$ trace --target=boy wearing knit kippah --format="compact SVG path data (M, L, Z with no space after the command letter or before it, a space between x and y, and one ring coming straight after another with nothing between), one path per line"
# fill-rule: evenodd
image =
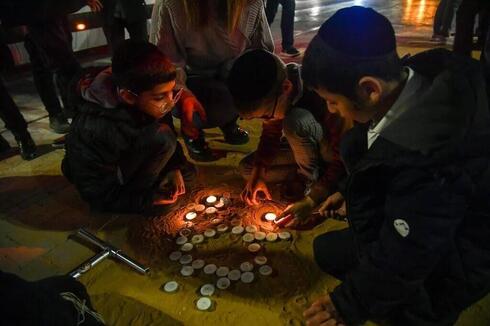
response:
M304 313L308 325L359 325L369 319L386 321L393 325L453 325L461 311L486 295L490 288L490 201L490 118L484 80L478 63L441 49L427 51L402 62L397 55L395 34L390 22L383 16L371 9L359 7L341 9L324 23L306 51L303 66L303 78L306 84L326 100L329 106L358 122L342 139L340 152L348 174L346 185L325 201L320 210L325 215L345 203L349 227L343 230L329 232L317 237L314 242L315 259L320 268L343 281L333 292L320 298Z

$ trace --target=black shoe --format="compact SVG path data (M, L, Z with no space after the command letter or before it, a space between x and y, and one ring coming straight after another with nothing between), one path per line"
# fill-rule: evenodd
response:
M69 132L70 128L70 126L66 118L63 113L60 113L54 116L50 116L49 119L50 123L49 124L50 128L56 133L61 134L65 134Z
M289 57L296 57L302 54L301 53L298 49L297 49L294 47L289 47L291 48L283 49L281 52L281 54Z
M31 134L26 134L16 139L21 157L25 160L30 160L34 159L37 155L36 153L37 149L35 144L33 140L30 135Z
M0 154L8 151L12 148L11 147L7 140L2 136L0 134Z
M184 137L185 144L191 158L196 161L207 162L213 161L218 160L213 154L205 140L203 135L196 139L191 139L185 136Z
M224 134L224 138L227 143L234 145L241 145L245 144L249 142L249 136L248 132L236 125L232 128L226 129L227 130L222 130Z

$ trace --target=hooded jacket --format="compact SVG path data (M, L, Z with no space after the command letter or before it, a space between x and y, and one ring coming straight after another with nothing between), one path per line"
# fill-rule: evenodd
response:
M490 117L484 80L477 62L454 56L449 51L438 49L419 54L408 61L407 65L423 77L423 81L407 109L383 131L368 151L365 125L356 126L342 139L341 154L349 175L344 194L347 204L347 215L359 254L359 264L347 274L343 283L331 293L333 303L348 325L357 325L368 319L390 319L394 325L439 325L444 320L454 322L461 311L487 294L490 288L490 133Z
M125 164L134 154L135 146L143 146L149 130L156 130L160 125L165 123L173 128L170 115L165 116L162 120L156 120L142 112L119 102L115 86L113 85L111 68L95 73L88 73L78 84L78 89L72 97L78 112L71 126L70 132L66 137L66 154L63 160L62 169L64 174L70 182L74 183L83 199L88 201L94 209L131 213L136 212L142 212L152 207L153 195L156 189L150 188L140 191L134 191L129 187L124 187L121 180ZM164 169L168 171L177 168L184 160L183 152L177 150Z

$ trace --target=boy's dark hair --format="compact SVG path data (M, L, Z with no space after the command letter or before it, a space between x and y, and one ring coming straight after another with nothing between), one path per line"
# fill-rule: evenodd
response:
M265 50L257 49L246 52L236 59L229 73L227 82L229 90L233 98L236 107L241 114L254 112L260 104L269 101L274 101L281 89L281 86L286 77L286 68L283 62L276 56L272 53Z
M388 81L400 80L402 75L402 65L396 50L396 40L393 28L388 19L370 8L355 6L338 10L333 16L323 23L318 33L313 39L306 50L303 62L302 73L303 80L308 87L315 88L323 88L333 93L344 95L353 101L357 99L356 92L358 81L364 76L372 76Z
M112 59L112 70L114 82L118 87L128 89L137 94L151 89L158 84L171 82L176 79L176 71L174 66L164 54L154 45L145 41L139 41L125 40L116 50Z

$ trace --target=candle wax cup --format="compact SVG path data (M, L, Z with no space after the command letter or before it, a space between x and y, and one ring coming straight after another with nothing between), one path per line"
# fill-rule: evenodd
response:
M277 216L275 215L277 214L271 213L267 213L266 215L265 213L265 218L267 221L271 221L271 222L275 220Z
M212 204L216 203L217 199L217 197L215 196L208 196L206 199L206 203L208 204Z

